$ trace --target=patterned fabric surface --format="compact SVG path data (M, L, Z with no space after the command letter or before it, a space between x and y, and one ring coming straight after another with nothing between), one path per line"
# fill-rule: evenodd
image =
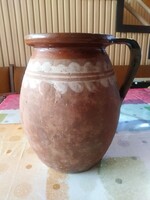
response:
M0 124L9 124L20 123L19 105L19 94L11 94L13 95L8 95L3 101L0 105Z
M142 131L149 131L150 129L150 89L146 88L142 89L130 89L127 94L125 99L121 107L120 116L118 125L117 130L118 133L131 132L131 131L136 133Z
M1 123L0 128L0 200L150 200L150 135L146 133L132 134L116 134L111 145L103 159L98 165L86 172L71 174L63 174L48 167L41 162L31 148L24 134L20 124L8 124L2 125Z
M126 104L136 104L141 103L150 104L150 88L139 88L137 89L130 89L127 94L123 103Z
M13 109L14 110L19 109L19 96L21 95L17 94L11 94L13 95L8 95L3 101L0 105L0 110L12 110Z

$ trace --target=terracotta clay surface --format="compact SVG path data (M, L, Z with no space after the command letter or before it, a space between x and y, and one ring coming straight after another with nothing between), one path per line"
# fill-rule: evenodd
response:
M110 43L112 36L87 34L49 34L47 35L33 35L28 36L26 40L27 44L36 47L30 60L23 79L21 92L20 107L23 125L31 145L41 160L47 165L55 169L65 172L78 172L87 170L93 166L101 160L109 146L114 136L118 121L121 101L112 66L104 48ZM100 43L96 43L99 39Z

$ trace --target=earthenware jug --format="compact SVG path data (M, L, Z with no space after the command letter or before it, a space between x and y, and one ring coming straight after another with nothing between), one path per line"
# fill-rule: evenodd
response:
M25 41L27 45L34 47L33 52L28 64L22 83L20 101L20 107L23 126L28 138L29 142L41 160L48 166L63 172L79 172L87 170L99 162L103 157L111 143L117 126L120 110L121 103L127 92L131 84L140 63L140 48L136 41L129 39L122 39L116 38L110 35L93 34L73 33L56 33L51 34L34 34L26 36ZM130 50L130 66L124 82L118 89L114 72L109 58L105 50L107 46L113 44L126 44Z

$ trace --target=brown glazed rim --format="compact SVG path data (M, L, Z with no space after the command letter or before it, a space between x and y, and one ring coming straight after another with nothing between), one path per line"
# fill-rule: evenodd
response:
M25 37L25 43L30 46L39 47L65 47L69 46L73 47L80 46L99 47L104 47L110 44L112 38L113 40L114 36L105 34L100 34L82 33L48 33L46 34L30 34Z

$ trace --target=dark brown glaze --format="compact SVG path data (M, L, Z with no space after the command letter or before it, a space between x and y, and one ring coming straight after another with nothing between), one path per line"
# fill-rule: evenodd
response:
M44 41L41 49L42 40L35 38L32 36L28 36L27 43L36 47L27 68L23 81L21 90L20 107L23 125L31 145L41 160L47 165L57 170L64 172L79 172L87 170L96 164L102 159L112 140L117 126L119 116L121 101L119 93L110 61L103 47L90 48L92 42L87 45L85 38L87 39L89 34L83 36L82 49L79 45L83 34L79 34L78 47L66 47L66 44L77 42L77 35L75 35L76 39L71 39L65 42L64 38L69 36L64 36L62 41L62 35L54 34L54 36L48 35ZM104 44L108 43L108 36L101 35L101 41L105 40ZM49 38L49 41L46 47L46 42ZM57 47L61 42L61 48ZM54 37L58 39L53 41ZM94 39L93 44L96 44ZM50 47L51 42L53 47ZM55 47L55 41L57 44Z
M32 34L28 35L25 37L26 43L27 44L31 46L38 47L79 47L85 46L87 47L105 47L110 44L111 39L114 39L114 36L110 35L102 34L81 33L57 33L53 34L53 33L51 34ZM90 43L90 46L89 45Z

